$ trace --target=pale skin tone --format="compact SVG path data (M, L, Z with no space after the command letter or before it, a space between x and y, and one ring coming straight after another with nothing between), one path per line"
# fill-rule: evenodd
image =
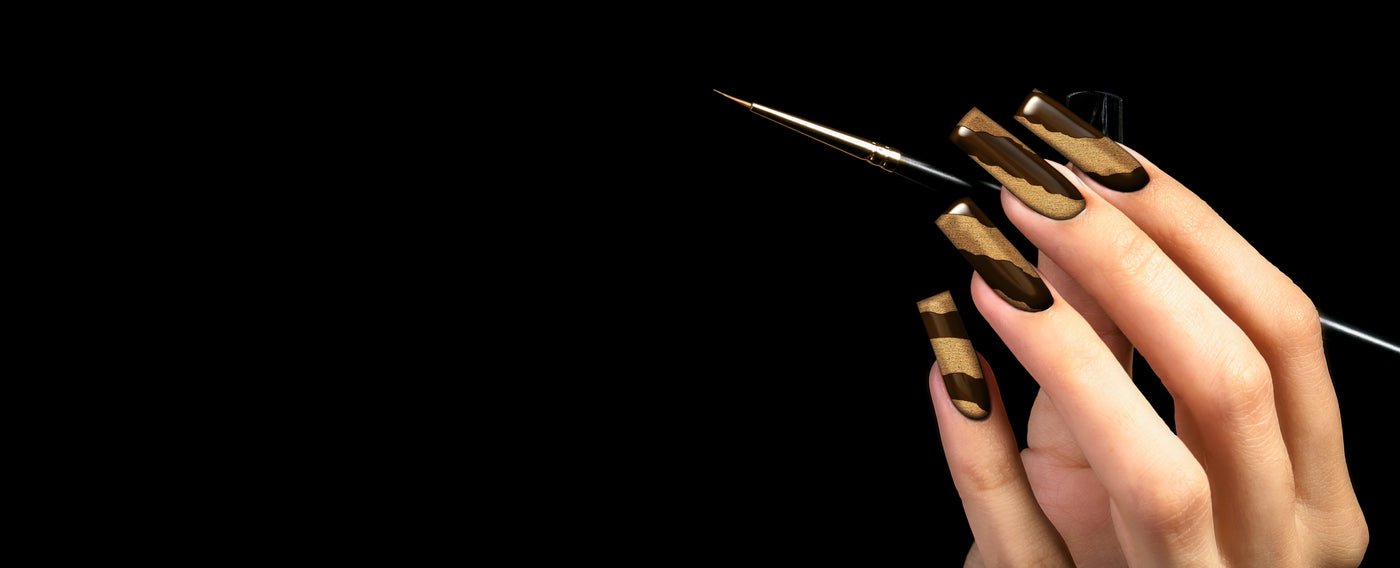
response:
M1324 355L1319 317L1308 296L1257 252L1198 197L1134 151L1152 178L1146 189L1126 194L1107 189L1071 168L1052 163L1084 193L1086 210L1070 220L1051 220L1037 214L1003 189L1001 203L1009 220L1041 251L1038 265L1056 300L1050 309L1033 314L1010 306L974 274L970 290L977 309L1041 387L1027 425L1027 449L1019 451L1009 419L1001 400L993 369L982 361L995 408L987 421L969 421L951 405L936 364L930 374L930 387L946 457L976 542L967 556L967 566L1357 566L1370 538L1345 462L1340 412ZM1135 348L1152 367L1174 399L1176 432L1167 426L1132 382L1130 365Z

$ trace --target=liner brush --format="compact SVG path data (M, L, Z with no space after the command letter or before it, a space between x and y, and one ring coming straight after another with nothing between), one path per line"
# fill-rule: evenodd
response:
M927 187L935 189L947 189L951 186L963 189L978 187L999 192L1002 186L987 181L971 182L939 170L928 164L905 155L886 145L848 134L756 103L748 102L716 90L714 91L747 108L752 112L826 144L864 161Z
M836 130L756 103L748 102L715 90L719 94L747 108L752 112L835 148L843 152L924 186L935 189L970 189L976 187L999 192L1002 186L988 181L969 181L936 169L928 164L909 157L888 146ZM1123 129L1122 99L1114 94L1095 91L1083 91L1070 94L1067 103L1089 119L1093 126L1115 141L1121 142ZM1321 323L1328 330L1345 334L1395 353L1400 353L1400 345L1322 315Z

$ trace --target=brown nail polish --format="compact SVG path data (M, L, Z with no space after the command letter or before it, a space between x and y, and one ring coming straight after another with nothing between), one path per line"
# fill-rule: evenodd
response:
M1032 209L1047 217L1060 220L1072 218L1084 209L1085 203L1080 192L1070 181L1002 127L975 107L963 117L949 138L1024 203Z
M1037 271L969 198L961 198L934 221L962 255L998 295L1012 305L1025 311L1036 312L1049 308L1053 303L1053 298Z
M977 421L989 416L991 409L990 396L980 363L950 293L944 292L920 301L917 305L934 351L951 401L964 416Z
M1093 180L1115 191L1130 192L1142 189L1150 181L1147 172L1137 160L1116 143L1058 102L1036 89L1023 102L1015 118L1037 136L1055 149Z

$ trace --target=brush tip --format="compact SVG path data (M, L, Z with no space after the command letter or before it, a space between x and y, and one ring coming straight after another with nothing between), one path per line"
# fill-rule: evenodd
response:
M713 91L719 94L736 102L737 103L747 107L752 108L752 103L742 100L719 91L716 89Z

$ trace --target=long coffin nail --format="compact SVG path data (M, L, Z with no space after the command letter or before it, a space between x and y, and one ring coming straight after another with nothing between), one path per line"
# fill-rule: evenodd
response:
M991 409L990 396L978 358L950 293L945 292L922 300L917 304L940 369L947 391L952 402L963 415L971 419L980 420L989 416Z
M951 140L1030 208L1049 218L1062 220L1077 216L1086 206L1080 192L1070 181L1002 127L975 107L965 115L950 136Z
M1039 312L1052 306L1053 298L1037 271L969 198L961 198L936 219L935 223L964 257L998 295L1015 307L1028 312Z
M1111 189L1122 192L1136 191L1145 187L1149 180L1148 174L1140 163L1115 142L1062 105L1036 89L1025 99L1015 117L1032 132L1063 155L1090 178Z

